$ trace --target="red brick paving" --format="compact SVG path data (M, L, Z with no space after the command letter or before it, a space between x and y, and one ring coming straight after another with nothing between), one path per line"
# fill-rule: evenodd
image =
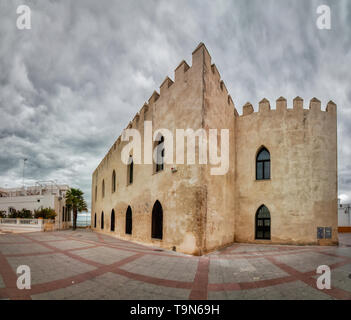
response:
M202 257L199 259L198 266L197 273L196 273L191 293L190 294L189 299L194 300L203 300L207 299L208 277L209 271L209 267L210 259L207 257Z

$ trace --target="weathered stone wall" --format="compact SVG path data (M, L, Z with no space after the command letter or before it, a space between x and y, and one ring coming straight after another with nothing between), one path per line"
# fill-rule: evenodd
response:
M311 100L309 110L303 109L303 102L301 98L294 99L293 109L288 109L285 98L279 98L277 102L276 110L271 110L268 101L264 100L260 103L259 112L254 113L251 104L244 105L243 116L236 117L236 137L237 145L236 180L237 188L236 201L237 205L236 216L235 241L244 242L255 242L255 215L258 208L263 204L270 210L271 218L271 241L264 240L264 242L283 243L317 244L317 227L332 227L333 236L331 241L326 241L322 243L337 243L337 181L336 106L331 101L328 105L326 111L321 111L321 103L315 98ZM256 181L255 174L255 164L257 152L261 146L265 146L269 150L271 157L271 180Z
M217 139L218 156L225 151L221 149L221 129L229 130L229 167L228 172L224 175L217 175L211 174L211 168L219 166L211 164L205 168L204 183L207 188L206 232L204 242L204 251L210 251L228 245L234 241L235 219L235 178L234 174L235 158L235 139L234 120L235 110L234 105L215 65L211 65L211 58L206 56L204 67L204 80L205 85L204 96L204 128L208 131L211 129L217 129Z
M154 166L150 164L134 164L134 175L133 184L127 185L127 167L121 160L121 150L126 143L119 138L93 174L92 189L92 227L94 222L94 214L97 213L97 231L101 231L101 213L104 212L105 218L105 224L103 232L110 233L110 217L112 209L115 209L116 221L116 230L113 234L121 238L146 243L155 244L162 247L171 248L176 245L176 250L193 254L201 254L205 197L205 191L201 179L201 169L199 165L177 165L177 172L172 173L171 169L174 165L165 164L164 170L154 174ZM192 64L190 68L184 60L175 71L175 79L174 83L167 77L160 88L160 96L155 92L127 128L138 129L142 134L142 148L144 148L143 135L144 120L152 121L153 130L164 128L170 130L176 136L175 129L184 129L191 128L195 130L202 127L203 87L203 49L194 52ZM163 208L163 241L151 239L151 221L153 204L159 200ZM132 235L125 235L125 216L128 205L132 207L133 219L133 230ZM117 176L117 191L112 194L112 173L115 169ZM105 180L105 197L102 198L102 180ZM96 185L97 187L97 202L94 196Z

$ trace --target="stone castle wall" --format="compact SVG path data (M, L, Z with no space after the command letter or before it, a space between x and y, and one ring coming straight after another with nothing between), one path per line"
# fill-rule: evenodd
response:
M122 142L120 136L93 174L92 187L92 223L94 223L94 214L97 213L97 230L110 234L110 215L113 208L116 215L116 231L112 233L123 239L132 240L168 248L175 246L177 250L192 254L201 254L203 229L202 219L205 205L204 192L201 176L201 165L177 165L177 172L172 173L171 166L166 164L163 171L155 173L153 165L147 164L134 165L134 180L132 185L127 185L127 167L121 160L121 151L127 142ZM198 51L193 53L193 59L191 68L184 60L176 69L174 82L167 77L160 87L160 94L154 93L128 126L128 128L137 129L142 133L142 148L144 148L144 121L152 121L153 129L166 128L175 134L175 129L180 128L186 129L191 127L195 130L202 127L203 83L202 78L203 72L202 53ZM163 232L164 236L162 241L151 238L151 215L153 206L156 200L159 200L163 208ZM132 235L125 234L125 216L128 205L132 207L133 225ZM117 189L116 193L111 193L112 177L113 169L117 175ZM101 231L101 212L104 212L105 228ZM105 197L102 198L102 180L105 180ZM97 200L93 197L97 186Z
M229 169L227 175L211 175L209 165L175 165L178 171L172 172L173 165L166 164L163 171L156 173L152 164L134 164L134 180L130 186L127 182L127 167L121 160L121 150L127 143L118 138L92 175L92 227L94 227L94 214L98 214L96 231L112 234L123 239L154 245L187 253L200 255L237 241L248 242L261 242L254 239L256 210L264 203L271 212L271 239L263 243L317 243L316 227L333 227L333 237L328 243L337 243L337 187L336 106L330 101L325 112L321 110L318 99L312 99L309 110L303 109L302 99L296 98L292 109L288 109L284 98L278 98L276 109L272 111L267 100L261 100L258 112L254 112L252 105L248 104L243 107L243 115L239 116L215 65L211 63L211 58L205 46L201 44L193 51L191 68L184 60L175 70L174 82L167 77L160 87L160 95L155 91L127 127L137 129L142 133L142 148L151 146L143 145L144 121L152 121L153 129L166 128L175 135L175 129L206 129L229 129L230 150ZM271 179L266 181L255 181L255 163L257 150L264 145L271 153ZM163 240L151 239L151 212L156 199L160 201L163 208ZM133 209L133 235L125 235L125 218L128 205ZM110 216L113 208L116 216L116 231L110 232ZM112 193L112 173L114 169L117 176L117 191ZM101 231L101 215L104 211L104 229ZM105 184L105 196L102 198L102 180ZM196 160L199 153L196 148Z
M336 106L331 101L327 106L326 111L321 111L321 103L316 98L312 99L308 109L304 109L302 98L296 97L293 103L293 108L288 109L286 99L278 98L275 110L271 110L268 100L261 101L258 112L253 112L253 107L249 104L244 106L243 116L236 117L237 156L236 167L236 178L237 186L236 201L237 205L236 216L235 240L243 242L255 242L255 215L258 208L263 204L270 210L271 218L271 243L317 244L317 227L332 227L332 238L329 243L337 242L337 179ZM271 158L271 179L257 181L255 177L255 163L258 150L263 146L269 150Z

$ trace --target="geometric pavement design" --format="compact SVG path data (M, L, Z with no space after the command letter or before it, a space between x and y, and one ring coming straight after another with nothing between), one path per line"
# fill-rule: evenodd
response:
M339 234L339 246L301 246L250 244L236 243L228 247L200 257L191 256L122 240L87 230L66 230L44 233L0 234L0 299L84 299L162 300L251 299L269 300L282 299L317 299L321 300L336 299L351 300L351 234ZM19 265L28 265L31 270L31 290L17 290L17 277L16 270ZM316 285L317 274L316 270L319 265L328 265L331 270L331 289L319 290Z

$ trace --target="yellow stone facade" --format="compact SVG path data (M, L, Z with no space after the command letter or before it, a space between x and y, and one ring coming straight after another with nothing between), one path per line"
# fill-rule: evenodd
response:
M337 232L337 135L336 104L329 102L325 111L321 111L321 103L316 98L312 99L308 109L304 109L302 99L298 97L294 99L292 107L288 108L286 100L281 97L276 102L276 108L272 110L268 100L262 99L257 113L249 103L243 107L243 114L239 115L215 65L211 63L211 57L204 45L200 44L193 53L191 67L183 60L175 70L174 82L167 77L160 87L160 95L155 91L127 127L139 130L143 138L144 121L152 121L153 130L166 128L175 134L177 129L229 129L229 169L226 175L211 175L210 165L198 164L165 164L162 171L155 173L155 164L135 164L133 170L133 183L128 183L128 166L121 161L121 150L127 143L119 137L94 172L92 178L92 227L95 231L113 235L120 238L195 255L200 255L235 242L298 244L334 244L338 243ZM264 204L270 212L270 240L256 240L256 212ZM270 180L256 180L256 155L263 146L270 152ZM162 239L153 239L152 234L152 210L157 199L163 207ZM330 239L317 239L317 227L331 227L332 235ZM129 205L132 212L132 234L126 234L126 212ZM116 188L113 187L113 170L116 175ZM112 209L114 213L114 229L111 225ZM146 147L142 138L142 148Z

